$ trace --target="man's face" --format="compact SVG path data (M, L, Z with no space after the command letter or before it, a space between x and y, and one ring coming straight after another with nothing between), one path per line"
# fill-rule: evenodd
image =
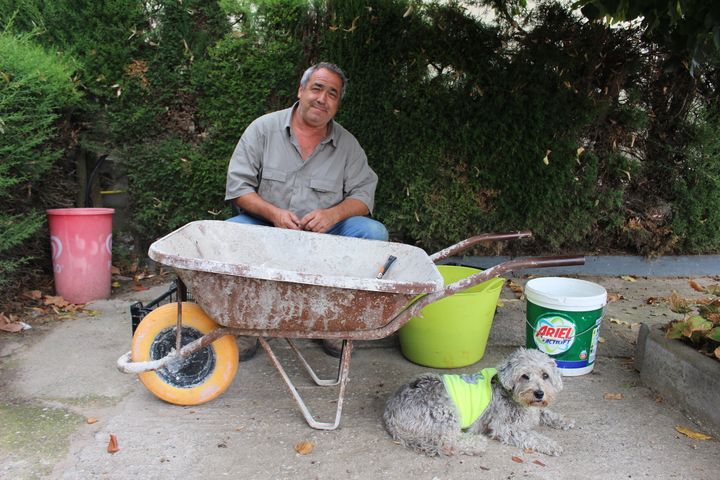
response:
M305 87L299 86L298 93L299 104L298 111L302 120L309 125L315 127L320 127L326 125L335 115L339 107L342 88L342 81L341 77L329 70L321 68L315 71L310 77Z

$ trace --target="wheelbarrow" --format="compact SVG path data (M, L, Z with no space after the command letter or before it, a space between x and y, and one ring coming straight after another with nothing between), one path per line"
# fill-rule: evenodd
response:
M582 265L585 257L545 257L512 259L446 286L435 264L480 242L508 240L532 236L529 231L474 236L429 256L421 249L410 245L219 221L195 221L184 226L153 243L148 251L151 259L173 268L178 277L181 291L188 287L196 303L178 301L153 310L139 324L133 337L131 350L117 360L120 372L139 374L140 381L156 396L172 404L197 405L216 398L228 388L237 373L238 351L234 336L256 336L295 400L309 426L316 429L334 430L340 423L354 340L371 340L384 338L395 332L428 304L510 271L527 268ZM322 386L340 386L334 422L319 422L311 413L269 344L266 338L284 338L315 383ZM299 339L343 339L337 375L330 379L320 379L293 341Z

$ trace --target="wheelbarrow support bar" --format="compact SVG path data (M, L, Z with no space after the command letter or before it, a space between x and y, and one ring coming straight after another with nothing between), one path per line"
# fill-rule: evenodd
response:
M340 422L344 400L349 371L350 361L352 350L352 340L347 340L343 341L342 353L339 365L337 380L320 380L290 339L286 339L301 361L303 365L316 383L321 386L331 386L339 384L339 389L336 413L334 422L318 422L310 412L298 391L287 374L266 340L262 337L258 337L261 345L266 352L269 358L285 383L288 389L298 405L306 421L311 428L323 430L333 430L337 428Z

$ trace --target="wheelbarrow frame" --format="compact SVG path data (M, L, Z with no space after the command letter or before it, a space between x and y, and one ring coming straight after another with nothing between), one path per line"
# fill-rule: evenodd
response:
M175 348L166 356L160 359L143 362L131 362L131 351L120 357L117 362L117 368L124 373L139 373L158 370L164 368L179 368L188 357L205 348L215 341L227 335L240 336L257 336L260 344L296 402L309 426L314 429L333 430L339 426L346 391L354 340L375 340L389 336L414 317L421 316L421 311L425 306L490 279L511 271L528 268L555 267L585 264L583 256L560 256L556 257L537 257L513 259L494 266L453 283L440 290L415 297L383 326L371 329L324 331L285 329L242 328L222 326L186 345L181 346L182 330L182 300L187 297L187 290L182 278L178 277L176 336ZM284 338L314 382L320 386L339 386L335 417L333 422L320 422L312 414L268 342L265 338ZM295 338L341 339L343 343L336 377L324 380L318 376L295 343ZM482 234L466 239L429 256L430 260L436 264L440 261L453 256L481 242L508 240L531 237L531 231Z

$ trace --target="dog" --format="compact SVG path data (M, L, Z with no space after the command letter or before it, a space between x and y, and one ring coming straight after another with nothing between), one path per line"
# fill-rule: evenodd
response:
M566 430L574 427L574 423L547 408L563 388L562 377L554 361L546 354L537 350L519 348L508 356L496 369L486 369L474 375L441 375L427 373L402 386L389 398L383 416L384 425L393 438L405 446L430 456L462 454L467 455L480 455L485 451L488 437L506 444L555 456L562 454L562 448L557 442L531 429L541 424L552 428ZM451 396L449 389L467 408L461 409ZM464 387L478 388L478 393L468 394ZM481 393L478 386L485 384L487 393ZM486 405L483 410L482 401L478 399L484 396Z

